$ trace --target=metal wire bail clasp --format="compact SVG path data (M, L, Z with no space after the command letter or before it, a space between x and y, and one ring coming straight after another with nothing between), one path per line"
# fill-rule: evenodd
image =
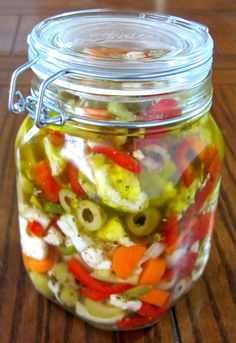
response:
M16 90L16 84L18 76L25 71L33 66L39 59L39 55L32 60L24 64L16 69L13 73L11 79L9 91L8 108L12 113L18 114L24 112L24 111L26 107L26 100L23 95L21 91ZM18 102L14 102L14 97L18 98Z
M70 72L70 70L64 69L54 74L43 81L40 86L38 94L38 99L36 107L35 114L34 118L35 124L38 128L44 127L45 125L50 124L61 126L64 125L65 122L67 118L64 112L57 108L47 103L44 103L44 98L45 92L48 86L56 80L63 76L63 75L71 73ZM48 109L53 111L59 114L58 116L49 117L48 114Z

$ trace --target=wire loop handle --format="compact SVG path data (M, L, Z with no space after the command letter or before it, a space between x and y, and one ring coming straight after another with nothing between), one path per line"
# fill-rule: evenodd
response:
M26 100L23 95L21 91L16 90L16 85L17 79L21 73L22 74L25 71L30 68L35 64L36 64L39 59L39 55L32 60L24 64L16 69L13 73L11 79L9 91L8 107L9 111L14 112L12 113L18 114L24 112L26 107ZM15 102L14 101L15 96L18 100L19 101Z

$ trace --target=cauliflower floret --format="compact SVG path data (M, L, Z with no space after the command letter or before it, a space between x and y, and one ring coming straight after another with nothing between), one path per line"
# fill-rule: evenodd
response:
M71 215L67 214L62 216L61 217L57 222L58 225L61 230L65 235L69 237L72 243L75 247L78 252L81 252L88 247L93 244L93 241L89 236L79 233L75 222L75 218Z
M30 236L27 231L27 220L22 217L19 217L20 237L21 244L23 253L28 256L39 260L42 260L46 258L48 254L48 250L46 242L42 239L35 236Z
M116 165L112 164L94 165L94 172L95 182L97 187L97 191L103 202L107 205L114 208L128 212L132 212L141 211L147 204L147 195L143 192L141 190L138 178L135 174L127 170Z
M114 243L118 243L125 246L129 246L136 245L129 238L119 218L120 217L114 216L107 221L105 225L96 232L97 237L101 240L105 242Z
M46 229L50 222L50 218L48 218L48 216L38 209L36 208L32 208L24 204L20 204L19 207L19 212L21 216L22 217L28 220L34 220L40 223L42 227Z
M137 311L141 308L142 304L142 302L138 300L128 300L125 296L113 294L114 295L110 295L110 304L111 304L124 310Z
M45 152L48 158L48 160L50 164L51 172L52 170L52 175L55 176L59 175L62 173L66 166L67 161L63 158L61 157L60 153L60 149L57 148L51 143L49 138L47 137L46 136L43 140L44 144Z
M60 283L58 282L54 282L51 280L49 280L48 283L48 287L52 292L54 295L56 299L59 303L63 304L61 300L60 299L59 295L60 289Z
M47 234L44 238L44 241L51 245L58 246L62 244L64 240L64 236L55 228L54 227L50 227L48 231L47 230Z
M91 247L89 247L81 252L81 256L82 258L91 268L102 269L110 270L112 266L111 260L104 256L103 250L99 248Z

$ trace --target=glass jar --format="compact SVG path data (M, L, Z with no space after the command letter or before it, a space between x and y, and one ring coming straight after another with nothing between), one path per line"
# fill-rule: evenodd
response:
M16 70L12 78L8 107L16 114L28 110L28 115L21 126L16 139L16 160L20 234L24 265L34 286L40 293L94 326L109 330L124 330L142 328L157 322L194 283L202 274L208 259L220 184L220 174L223 155L223 143L221 134L209 111L212 99L211 71L213 43L207 28L202 25L175 17L153 14L122 13L105 10L95 10L69 13L50 18L36 25L28 38L29 50L29 62ZM29 67L33 72L31 95L26 98L19 91L15 92L17 76ZM18 96L18 102L13 103L14 96Z

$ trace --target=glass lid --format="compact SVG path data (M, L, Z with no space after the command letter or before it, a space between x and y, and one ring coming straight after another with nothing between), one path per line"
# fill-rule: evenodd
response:
M106 10L88 10L68 13L52 17L37 24L28 37L29 51L29 58L32 59L39 55L39 59L36 65L32 68L37 75L43 79L63 69L73 70L74 74L53 82L67 88L80 89L79 79L83 77L102 80L125 81L156 81L160 83L155 86L161 92L176 90L183 89L187 84L191 86L198 83L205 78L211 69L212 59L213 42L206 27L198 23L185 20L176 17L151 13L131 13ZM110 95L112 87L108 87Z

